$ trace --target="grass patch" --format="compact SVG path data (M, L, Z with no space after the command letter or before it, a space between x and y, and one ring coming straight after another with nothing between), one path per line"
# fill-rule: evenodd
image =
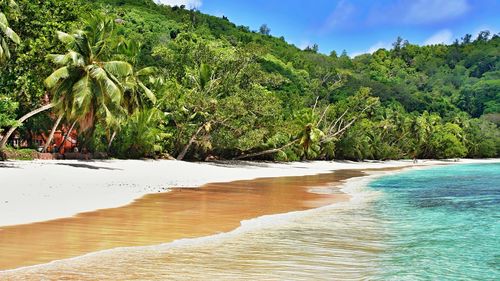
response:
M3 154L3 158L1 155L0 159L5 158L5 159L18 160L33 160L37 158L37 151L33 149L17 149L10 147L6 147L0 154Z

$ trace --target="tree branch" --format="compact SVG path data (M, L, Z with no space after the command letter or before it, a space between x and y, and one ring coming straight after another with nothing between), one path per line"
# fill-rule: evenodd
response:
M39 113L47 110L52 108L56 105L52 103L43 106L26 114L16 121L17 124L11 127L4 137L0 143L0 149L2 149L5 147L8 140L13 133L24 121L33 116Z
M290 142L281 147L267 150L259 152L241 155L233 159L235 160L239 160L243 159L250 158L263 155L275 153L280 151L290 146L291 146L300 140L301 139L297 139L295 140Z

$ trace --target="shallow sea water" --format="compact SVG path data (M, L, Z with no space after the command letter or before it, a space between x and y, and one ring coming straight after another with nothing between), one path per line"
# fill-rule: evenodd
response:
M387 235L384 244L388 246L378 259L381 269L377 278L381 280L500 280L500 164L473 164L469 165L457 165L406 172L382 178L370 184L371 188L382 191L384 196L374 204L373 209L384 223Z

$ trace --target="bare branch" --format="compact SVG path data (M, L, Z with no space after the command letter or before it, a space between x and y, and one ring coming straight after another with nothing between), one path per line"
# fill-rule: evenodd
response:
M331 134L333 129L333 127L334 129L337 125L347 113L350 110L348 109L332 124L334 125L330 125L328 132L328 134Z
M330 106L330 103L325 109L322 114L318 122L317 123L316 127L318 127L321 123L323 119L326 114L326 113Z

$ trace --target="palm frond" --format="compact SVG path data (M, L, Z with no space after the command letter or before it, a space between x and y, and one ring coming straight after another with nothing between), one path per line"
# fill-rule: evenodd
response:
M92 90L90 81L90 77L87 74L74 84L72 88L72 93L74 97L74 105L78 107L82 107L83 105L88 103L88 102L92 97Z
M132 75L133 71L133 67L129 63L122 61L112 61L108 62L104 62L104 69L109 72L118 77L126 77Z
M51 54L47 55L47 58L55 64L60 65L62 65L83 66L85 62L84 61L83 57L78 53L74 51L69 51L67 54L63 55Z
M5 14L0 11L0 24L3 24L4 26L8 26L8 22L6 17ZM4 31L2 30L4 30L3 27L0 27L0 30Z
M0 12L0 30L4 33L6 37L10 39L17 44L20 44L20 37L9 27L8 22L5 15L4 14Z
M46 86L46 87L50 89L56 86L58 82L68 77L69 77L69 68L65 66L66 67L62 67L53 72L50 76L45 79L44 83Z
M105 104L103 104L103 108L105 113L105 120L106 124L111 124L115 122L112 122L116 119L108 108Z
M74 36L67 33L61 32L62 31L57 31L57 36L60 41L65 44L69 45L74 43L75 42L75 38Z
M103 88L103 94L107 95L111 100L113 103L118 104L121 102L122 92L115 82L111 80L106 71L102 68L97 66L93 66L91 71L90 73L91 77L95 79Z
M153 92L142 83L143 82L138 81L138 83L139 87L143 90L145 94L152 103L155 104L157 101L156 97Z
M158 71L159 70L155 67L146 67L141 69L137 71L136 72L136 76L140 77L143 76L149 76L157 73Z
M10 52L7 44L5 40L0 35L0 62L6 61L5 60L10 58Z

